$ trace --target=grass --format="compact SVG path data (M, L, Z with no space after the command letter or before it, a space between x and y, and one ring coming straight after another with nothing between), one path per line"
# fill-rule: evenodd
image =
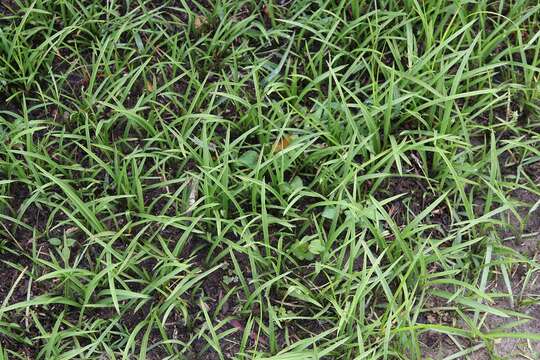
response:
M0 8L0 359L373 359L472 358L480 351L492 358L538 357L540 328L531 328L538 299L534 286L540 266L536 259L540 192L540 85L540 5L531 0L469 1L249 1L128 0L116 1L7 0ZM520 341L520 349L501 356L498 344L509 338ZM447 355L428 355L440 345L452 349Z

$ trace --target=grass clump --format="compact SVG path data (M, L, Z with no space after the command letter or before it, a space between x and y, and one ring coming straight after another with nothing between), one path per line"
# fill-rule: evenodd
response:
M253 359L403 359L537 356L540 326L532 311L537 304L536 285L540 191L539 52L540 5L533 1L265 1L221 1L147 0L111 1L9 0L0 5L0 323L0 359Z

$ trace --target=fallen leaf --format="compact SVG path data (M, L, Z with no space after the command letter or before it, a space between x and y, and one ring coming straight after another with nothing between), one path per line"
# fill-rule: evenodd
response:
M152 82L148 81L146 83L146 88L148 92L153 92L154 90L154 86Z
M196 30L200 30L206 23L207 25L207 18L201 15L196 15L194 22L194 26Z
M189 205L190 207L194 205L198 197L198 180L199 179L195 178L191 180L190 189L189 201Z
M245 330L244 329L244 327L238 320L232 319L234 320L230 320L229 324L241 331Z
M58 115L58 109L54 108L53 110L52 108L51 115L55 121Z
M288 135L284 136L273 145L273 152L276 153L277 153L283 150L289 146L290 146L293 140L293 138L291 135Z
M68 227L70 228L66 229L65 234L71 234L79 231L79 228L77 227Z
M266 17L270 17L270 14L268 6L265 4L262 9L263 13Z

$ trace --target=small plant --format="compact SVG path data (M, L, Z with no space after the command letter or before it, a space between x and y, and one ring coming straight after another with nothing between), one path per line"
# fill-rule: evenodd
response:
M306 260L310 261L314 259L318 255L322 254L325 250L325 248L322 242L319 238L311 236L306 236L298 241L293 245L291 250L293 254L297 259L302 260Z

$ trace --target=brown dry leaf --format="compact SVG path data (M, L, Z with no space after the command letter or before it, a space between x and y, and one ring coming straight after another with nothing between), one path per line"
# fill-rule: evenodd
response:
M146 83L146 90L149 92L153 92L154 90L154 86L152 82L148 81Z
M262 9L262 11L266 17L270 17L270 14L268 6L265 4Z
M82 79L80 81L82 87L86 87L88 84L90 79L90 75L86 70L85 72L84 70Z
M229 324L241 331L245 330L244 329L244 326L237 320L235 319L233 319L229 321Z
M54 108L50 111L52 112L50 113L54 120L56 120L56 119L58 115L58 109Z
M275 153L277 153L283 150L289 146L290 146L293 140L293 136L289 135L285 135L287 136L284 136L275 143L274 144L272 150Z
M200 30L206 23L207 25L207 18L201 15L196 15L194 23L194 26L196 30Z
M392 218L394 218L394 215L396 215L399 209L398 205L394 204L392 204L388 212L389 216Z

